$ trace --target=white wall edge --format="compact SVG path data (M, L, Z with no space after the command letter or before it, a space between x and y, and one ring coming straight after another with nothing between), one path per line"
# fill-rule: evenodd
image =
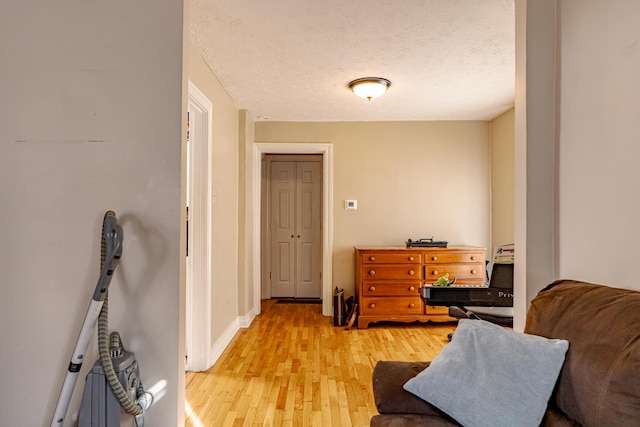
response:
M198 254L204 259L204 278L202 288L197 288L192 285L192 299L190 303L193 313L186 313L186 320L191 326L191 336L187 337L190 343L189 347L192 352L189 357L188 367L198 371L208 369L211 365L206 363L212 358L209 351L211 347L211 313L212 309L211 298L212 268L211 261L212 245L210 224L212 223L211 194L212 170L212 154L211 150L213 134L213 105L211 101L192 81L188 79L188 105L192 104L206 113L206 177L206 183L201 193L196 196L205 199L206 218L201 225L204 231L205 241L204 253ZM198 308L194 308L197 304Z

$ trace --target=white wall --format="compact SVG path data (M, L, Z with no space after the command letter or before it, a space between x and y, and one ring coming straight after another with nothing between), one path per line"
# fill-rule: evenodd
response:
M514 329L523 330L529 303L538 292L556 278L556 162L556 29L555 0L516 0L516 69L514 179L514 235L516 254L514 274Z
M69 360L98 277L100 257L100 232L104 211L112 209L118 214L125 238L123 259L110 286L110 327L121 332L126 347L135 353L146 387L165 380L164 396L158 399L147 417L147 425L174 426L180 423L177 402L184 399L179 372L180 205L182 117L182 61L183 1L140 1L134 2L3 2L0 6L0 196L0 291L0 379L0 424L10 426L49 426ZM84 376L97 357L95 338L90 345L65 425L72 425L84 384Z
M640 290L634 269L637 243L640 238L640 228L637 224L640 208L637 186L640 176L637 160L640 156L640 78L640 27L636 24L640 11L640 3L634 1L516 0L516 149L515 216L516 264L514 329L524 327L524 313L530 300L546 284L555 279L574 279Z
M640 191L638 187L640 180L640 41L640 2L633 0L621 1L596 1L562 0L559 9L561 27L560 42L560 75L559 204L559 277L585 280L620 287L640 289L637 277L637 248L640 241Z

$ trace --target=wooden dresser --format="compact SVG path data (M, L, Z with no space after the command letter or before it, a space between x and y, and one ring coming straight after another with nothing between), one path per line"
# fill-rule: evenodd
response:
M448 307L426 306L419 293L419 289L423 284L435 282L439 276L449 273L450 279L456 277L456 284L481 285L486 284L485 267L485 248L471 247L425 248L379 247L381 248L356 248L355 291L359 304L358 328L367 328L370 322L385 321L412 322L417 321L433 321L440 322L457 320L448 316Z

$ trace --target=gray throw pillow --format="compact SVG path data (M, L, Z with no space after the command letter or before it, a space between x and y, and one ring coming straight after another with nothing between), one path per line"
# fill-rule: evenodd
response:
M569 343L565 340L551 339L508 330L494 324L480 320L461 319L451 341L424 371L405 383L404 389L430 403L449 415L465 427L538 427L544 415L550 397L562 367Z

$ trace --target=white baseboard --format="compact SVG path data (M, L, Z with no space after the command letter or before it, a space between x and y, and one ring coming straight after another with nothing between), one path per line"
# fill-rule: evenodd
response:
M258 309L254 308L245 316L240 316L239 319L239 326L242 328L248 328L251 324L257 314L257 310Z
M240 328L248 328L251 324L257 314L257 310L254 308L245 316L240 316L235 320L226 328L218 339L212 345L210 353L210 361L209 366L213 366L231 341Z
M239 320L235 319L225 330L221 335L212 345L210 353L210 361L209 366L213 366L218 359L229 344L239 329Z

